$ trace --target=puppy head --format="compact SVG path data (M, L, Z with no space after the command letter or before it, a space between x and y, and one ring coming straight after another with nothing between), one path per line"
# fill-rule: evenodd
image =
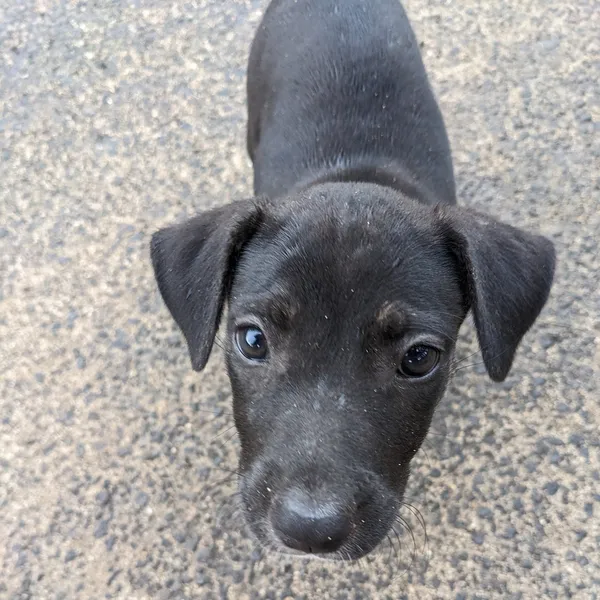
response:
M468 311L472 309L487 371L498 382L508 374L518 344L545 304L553 276L554 254L551 242L466 210L450 207L431 209L374 184L339 183L322 185L281 201L255 201L227 205L155 234L152 241L152 257L161 295L187 339L194 369L201 370L208 358L224 304L228 300L227 360L234 398L234 415L241 442L241 492L250 527L262 542L277 549L351 559L367 554L385 537L395 518L408 479L410 462L426 435L435 406L445 390L457 333Z

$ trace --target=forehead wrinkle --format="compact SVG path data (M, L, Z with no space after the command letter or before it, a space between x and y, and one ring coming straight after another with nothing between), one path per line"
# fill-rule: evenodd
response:
M392 332L396 334L399 334L405 330L407 318L406 312L400 302L394 302L386 301L378 308L375 314L375 324L378 329L383 332Z
M276 272L278 276L285 278L292 287L300 287L308 294L317 298L333 291L339 292L339 286L359 289L361 281L372 274L374 264L378 264L379 278L386 279L391 275L391 266L381 259L381 251L370 237L357 237L350 231L341 231L334 235L327 236L313 234L302 239L290 235L290 243L281 254L286 258L279 266Z
M400 320L404 321L406 317L406 309L402 302L396 301L385 301L379 308L376 314L376 320L383 323L389 319Z
M282 326L288 325L298 310L297 304L286 294L279 289L273 293L267 293L263 295L257 295L249 297L245 303L246 309L259 315Z
M413 311L408 324L405 330L407 334L430 334L439 338L444 338L444 341L454 343L456 340L456 332L455 328L459 321L459 315L452 315L449 313L442 313L419 311Z
M386 301L380 306L375 315L375 322L379 328L384 329L388 327L393 328L398 333L424 333L429 332L447 337L451 335L452 331L452 327L448 327L449 323L453 324L457 320L461 318L461 315L443 312L420 310L403 301Z
M268 317L280 327L283 328L290 326L291 322L298 311L298 307L296 303L292 301L288 296L277 295L270 299L267 304Z

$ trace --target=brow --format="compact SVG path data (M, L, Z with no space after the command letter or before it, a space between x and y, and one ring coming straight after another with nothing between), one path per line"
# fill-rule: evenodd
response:
M374 322L377 329L387 335L394 337L398 336L411 332L424 332L440 335L446 339L450 335L444 331L447 329L447 321L443 315L437 315L425 310L418 310L408 305L401 302L385 302L376 313Z
M400 334L405 329L408 324L408 309L399 302L385 302L378 310L375 316L375 320L376 326L382 331L394 335Z
M273 323L278 327L284 329L289 328L294 317L298 310L297 306L288 296L281 293L267 295L249 298L246 307L248 311L255 313Z

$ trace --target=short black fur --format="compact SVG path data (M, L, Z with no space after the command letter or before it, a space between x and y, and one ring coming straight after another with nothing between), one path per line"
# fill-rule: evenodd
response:
M253 162L256 199L222 206L154 234L150 251L158 285L168 309L186 337L194 369L201 370L207 362L226 302L228 306L226 349L227 368L232 383L234 416L241 443L240 490L251 529L267 547L346 560L360 557L374 549L390 529L403 496L412 459L425 438L434 411L446 388L458 331L467 313L472 310L486 368L492 380L501 381L507 376L520 341L537 318L548 297L554 273L554 248L546 238L528 233L471 210L457 207L450 149L443 120L428 81L411 26L398 0L274 0L267 10L252 46L248 74L248 150ZM236 333L245 327L260 328L269 348L263 360L250 360L238 349ZM434 356L438 362L420 378L408 378L401 367L408 356Z

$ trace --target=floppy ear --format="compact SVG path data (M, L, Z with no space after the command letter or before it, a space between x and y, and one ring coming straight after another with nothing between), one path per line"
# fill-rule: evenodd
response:
M261 211L254 202L240 201L208 211L181 224L161 229L151 237L151 257L155 275L161 295L172 316L185 336L194 370L201 371L208 360L231 282L237 259L243 247L257 230L261 217Z
M457 261L467 305L472 310L484 362L489 375L495 381L503 381L510 370L516 350L522 338L535 321L547 300L553 280L555 264L555 254L553 244L544 237L526 232L470 210L453 207L439 207L436 212L444 225L445 232Z

